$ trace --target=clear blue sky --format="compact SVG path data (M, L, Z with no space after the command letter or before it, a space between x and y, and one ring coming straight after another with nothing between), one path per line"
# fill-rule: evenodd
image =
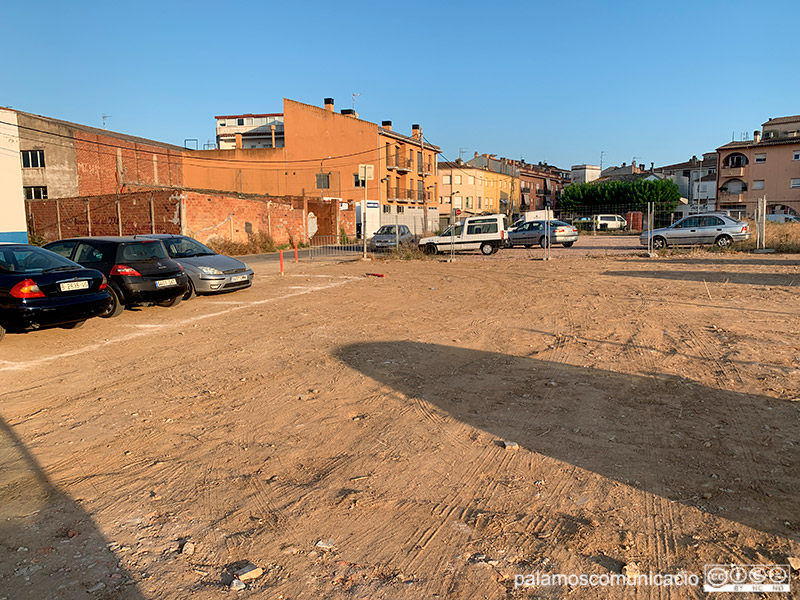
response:
M325 96L335 98L337 110L351 107L353 92L361 118L374 122L393 120L395 130L410 133L411 123L422 123L426 138L440 146L447 160L476 151L566 167L582 163L598 164L603 150L605 166L632 160L660 165L681 161L749 133L770 117L800 114L800 57L797 36L800 1L624 2L445 2L408 0L401 2L175 2L165 1L64 3L47 0L33 4L7 3L3 10L0 105L99 127L105 112L109 129L179 145L187 138L214 140L214 114L281 112L283 97L319 106Z

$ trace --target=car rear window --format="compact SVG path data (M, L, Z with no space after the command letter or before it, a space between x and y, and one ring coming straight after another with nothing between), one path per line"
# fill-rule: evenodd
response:
M135 242L122 244L119 251L120 260L127 261L144 261L162 259L167 259L168 257L163 245L157 241L146 241L141 242Z
M13 246L0 248L0 271L7 273L40 273L46 270L68 267L80 268L80 266L72 261L50 251L37 247Z

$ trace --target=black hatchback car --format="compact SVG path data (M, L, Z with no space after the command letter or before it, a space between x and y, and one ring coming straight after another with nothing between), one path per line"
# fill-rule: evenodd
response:
M170 307L178 305L188 288L188 279L181 266L169 258L163 245L160 241L145 237L129 236L125 237L93 237L64 239L48 244L43 247L85 266L99 270L107 277L111 303L103 317L119 316L126 305L145 304L156 304L160 306Z
M85 267L47 250L26 244L0 244L0 340L5 334L6 330L21 331L57 326L68 328L80 327L87 319L100 315L106 311L110 302L106 279L101 272Z

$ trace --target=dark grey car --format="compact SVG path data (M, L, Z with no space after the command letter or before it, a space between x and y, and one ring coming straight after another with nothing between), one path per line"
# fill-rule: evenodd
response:
M188 299L197 294L207 294L237 290L251 286L254 275L253 271L243 261L224 255L218 254L198 241L186 236L169 234L155 234L147 236L162 241L170 257L182 266L189 278L189 287L183 299Z
M414 236L406 225L390 225L382 225L375 233L373 237L368 241L368 246L370 251L388 250L396 248L397 244L404 245L412 245L415 241Z
M657 250L670 246L712 244L722 247L727 247L732 243L746 240L750 237L748 224L725 215L719 214L700 214L686 217L667 227L643 232L640 237L640 245L648 246L648 238L652 238L653 248Z

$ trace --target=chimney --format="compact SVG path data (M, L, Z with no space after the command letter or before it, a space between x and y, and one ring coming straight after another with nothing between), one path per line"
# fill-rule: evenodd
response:
M412 124L412 137L416 139L419 139L420 135L420 125L418 124Z
M644 172L645 168L645 164L644 163L640 163L639 166L639 170L640 172Z
M650 173L654 172L654 162L651 162Z
M358 113L353 109L342 109L341 112L342 115L350 116L356 118L358 118Z
M697 163L697 156L695 155L693 155L691 161L692 166L695 166Z
M389 131L392 131L392 121L390 120L386 120L382 121L381 126L385 129Z
M621 166L622 168L626 167L627 163L625 162L623 162Z
M474 158L478 158L479 154L476 150L474 153Z
M242 149L242 134L240 133L236 133L235 136L235 148L238 149Z
M332 98L325 98L324 101L325 109L329 111L334 112L334 99Z
M754 141L756 144L760 143L761 135L761 134L760 130L756 130L755 132L754 130L753 137Z

